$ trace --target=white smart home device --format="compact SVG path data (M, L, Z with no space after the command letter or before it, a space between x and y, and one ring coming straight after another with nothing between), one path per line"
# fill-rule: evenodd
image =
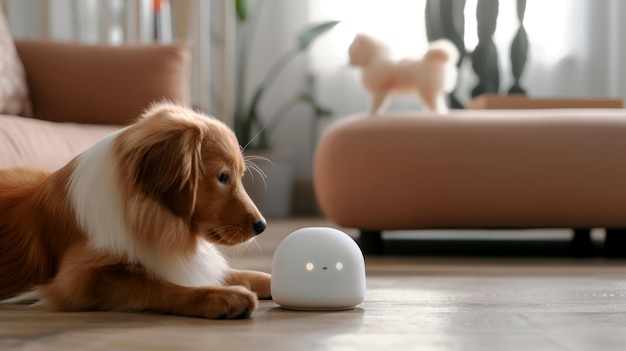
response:
M326 227L310 227L296 230L285 238L279 245L274 255L272 269L271 293L274 301L286 309L305 310L340 310L353 308L363 301L366 287L365 268L363 255L359 247L351 237L339 230Z

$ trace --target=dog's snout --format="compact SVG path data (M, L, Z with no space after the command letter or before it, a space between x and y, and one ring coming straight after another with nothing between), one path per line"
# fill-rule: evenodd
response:
M253 227L255 235L259 235L260 234L266 229L267 225L265 221L263 220L261 220L254 223L253 222Z

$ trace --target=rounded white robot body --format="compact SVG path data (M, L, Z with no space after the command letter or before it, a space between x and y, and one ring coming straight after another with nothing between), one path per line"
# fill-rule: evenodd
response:
M351 237L339 230L325 227L311 227L297 230L285 238L278 247L273 257L271 292L273 300L284 308L300 310L336 310L351 309L362 302L365 296L366 284L364 259L361 250Z

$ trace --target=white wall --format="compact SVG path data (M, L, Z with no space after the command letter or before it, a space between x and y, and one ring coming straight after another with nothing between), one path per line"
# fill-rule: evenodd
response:
M10 0L6 0L8 10L7 14L13 34L17 37L27 37L25 38L41 37L42 33L42 9L41 4L37 1Z
M626 33L626 21L623 19L626 18L626 2L622 0L609 0L608 2L606 18L608 18L608 31L607 40L608 46L607 59L608 63L606 66L608 71L609 91L610 95L620 97L626 101L626 41L623 34Z

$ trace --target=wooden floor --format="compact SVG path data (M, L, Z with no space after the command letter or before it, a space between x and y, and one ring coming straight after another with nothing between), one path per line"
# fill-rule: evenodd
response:
M219 321L144 314L104 313L58 313L20 306L0 306L0 349L7 350L317 350L620 350L626 350L626 261L608 260L602 258L576 259L563 256L549 257L450 257L401 256L367 258L367 292L365 300L357 309L340 312L299 312L283 310L271 301L263 301L251 320ZM274 247L291 231L303 226L328 224L319 220L275 221L257 242L239 250L229 250L233 266L269 271Z

